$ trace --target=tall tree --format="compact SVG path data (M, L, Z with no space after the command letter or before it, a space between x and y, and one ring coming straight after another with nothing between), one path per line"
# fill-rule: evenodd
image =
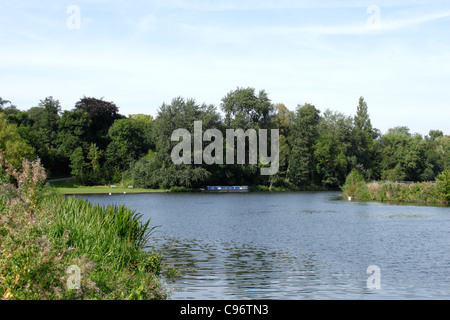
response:
M113 125L109 128L108 135L111 141L106 150L106 164L110 171L116 172L116 175L124 171L129 168L132 162L136 161L147 153L151 146L146 133L149 129L149 123L145 121L132 118L123 118L115 121Z
M351 153L353 119L337 112L333 112L326 110L321 119L319 125L319 136L314 147L315 164L317 173L323 187L328 188L335 188L343 184L351 168L351 163L353 160Z
M245 130L251 128L269 128L274 112L274 107L271 103L266 92L262 90L256 95L254 88L238 88L235 90L230 92L222 99L221 108L225 115L225 125L229 128L237 129L238 128Z
M386 134L382 136L382 143L383 147L381 164L383 169L382 178L384 180L397 181L395 180L419 181L426 167L424 163L425 153L422 135L411 135L407 127L397 127L388 130Z
M297 108L296 115L292 127L290 137L289 137L292 148L289 161L289 170L288 177L290 178L291 182L303 189L310 189L316 184L316 180L314 164L314 151L313 147L318 136L318 126L320 118L320 111L310 104L306 104Z
M366 179L371 179L375 178L377 174L373 169L373 164L377 161L375 150L376 148L374 140L376 139L376 130L373 129L368 112L367 104L362 96L360 97L356 114L354 118L353 139L353 152L356 163L353 165L364 173Z
M103 98L99 99L91 97L84 97L75 104L75 109L86 111L91 122L90 133L90 138L89 142L97 144L101 149L105 149L110 141L108 138L108 131L114 122L115 120L124 118L124 116L120 115L118 107L114 103L103 100Z
M75 150L79 147L86 153L89 147L88 138L89 130L91 125L91 121L85 111L81 110L73 110L67 111L67 110L62 113L61 119L58 124L57 149L58 155L62 166L61 171L65 173L70 173L69 163L70 165L70 157Z
M27 112L28 122L37 134L37 141L32 144L36 146L36 151L44 166L48 171L49 175L60 173L59 169L61 168L61 160L58 156L57 147L58 123L59 123L61 107L59 101L50 96L40 101L38 106L30 108Z
M85 161L84 155L82 147L77 147L71 155L70 158L70 168L72 169L71 173L74 177L76 182L78 183L85 184L85 169L87 165Z
M156 144L156 155L153 161L146 162L146 165L154 168L150 178L154 186L165 188L173 186L180 186L189 187L200 186L211 177L211 170L215 170L218 165L210 166L203 164L195 164L193 160L191 164L174 164L171 157L172 150L177 143L171 141L172 133L178 129L187 129L191 134L191 139L193 139L194 133L194 121L202 121L203 131L210 129L220 129L220 116L214 106L205 104L199 105L192 99L186 99L178 97L173 99L170 104L163 104L158 111L158 115L154 122L154 140ZM141 167L141 171L148 171Z
M0 97L0 111L3 111L4 105L9 104L11 104L11 101L7 100L4 99Z

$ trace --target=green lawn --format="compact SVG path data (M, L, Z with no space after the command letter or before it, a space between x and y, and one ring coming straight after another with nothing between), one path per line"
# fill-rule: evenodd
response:
M112 186L95 186L89 187L85 186L81 186L74 184L73 180L62 180L62 181L49 182L50 185L60 191L61 193L69 195L74 194L121 194L128 193L126 194L137 193L158 193L169 192L169 190L161 189L151 189L135 188L131 189L127 187L123 188L119 185L115 188L110 187Z

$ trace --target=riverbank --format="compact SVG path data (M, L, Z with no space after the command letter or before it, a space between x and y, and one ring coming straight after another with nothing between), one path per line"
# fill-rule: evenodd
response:
M344 199L363 201L394 202L403 203L412 203L428 205L448 205L450 196L449 171L445 171L438 177L436 182L396 182L386 181L380 182L378 181L366 182L360 173L356 171L352 171L349 175L342 189Z
M168 192L171 190L161 189L150 189L125 187L117 186L82 186L75 184L73 180L69 179L64 179L66 180L52 181L48 182L50 186L56 189L61 193L65 195L72 195L95 194L128 194L151 193L161 193Z
M45 185L45 172L38 161L32 163L24 161L22 172L11 170L2 170L8 165L0 162L0 296L2 300L128 300L167 299L168 294L160 279L165 268L162 261L162 254L148 249L152 245L149 241L153 230L148 221L142 221L142 215L124 206L97 206L78 198L66 197Z

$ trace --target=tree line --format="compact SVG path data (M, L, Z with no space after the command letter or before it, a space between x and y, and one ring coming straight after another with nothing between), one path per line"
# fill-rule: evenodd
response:
M430 130L428 135L412 134L407 126L399 126L382 133L372 125L366 100L361 96L355 107L355 115L349 116L328 109L322 112L310 103L299 105L293 112L283 104L273 104L264 90L257 91L253 88L238 88L229 92L222 98L219 110L215 105L199 104L193 99L178 97L160 106L155 117L144 114L122 115L115 104L102 98L82 97L71 110L62 110L60 102L52 97L43 98L36 106L24 111L7 100L0 98L0 147L11 164L19 166L22 158L40 158L50 177L73 175L78 183L84 185L101 185L119 183L125 179L137 187L154 188L168 188L175 187L196 188L208 185L248 185L259 189L322 190L336 189L344 184L347 176L354 169L358 170L366 180L413 181L432 181L443 171L450 168L450 136L445 136L442 130ZM279 169L277 175L263 176L259 174L262 164L187 164L175 165L171 158L171 151L177 143L170 140L175 129L183 128L193 132L195 121L202 121L203 130L218 129L225 135L226 129L279 129Z

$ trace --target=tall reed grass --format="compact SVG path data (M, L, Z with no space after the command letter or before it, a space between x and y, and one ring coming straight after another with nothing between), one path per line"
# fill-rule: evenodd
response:
M70 239L68 243L69 247L75 247L80 252L102 264L108 264L118 268L123 268L138 261L142 258L143 251L148 245L148 241L155 227L149 227L150 219L146 222L141 221L142 215L124 206L112 206L102 207L99 205L94 205L81 199L71 197L59 202L53 213L56 220L52 227L52 236L57 237L62 237L65 232L68 232Z

